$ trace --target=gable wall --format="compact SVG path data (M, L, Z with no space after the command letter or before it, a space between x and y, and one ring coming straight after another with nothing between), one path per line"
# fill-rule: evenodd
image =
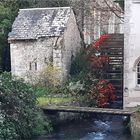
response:
M11 68L12 74L23 78L27 80L37 80L35 79L34 79L37 74L39 74L40 70L41 72L43 68L49 61L49 59L52 55L52 51L53 39L40 39L37 41L17 41L19 42L15 41L15 42L10 44L11 54ZM34 69L34 62L38 63L37 64L37 70ZM30 63L32 63L32 68L30 71Z
M70 69L71 63L74 58L79 51L80 51L81 47L81 39L79 31L77 26L75 17L73 12L71 12L71 15L66 29L64 33L64 48L62 50L63 60L62 58L63 66L63 71L64 71L63 75L65 78L67 74L68 75Z

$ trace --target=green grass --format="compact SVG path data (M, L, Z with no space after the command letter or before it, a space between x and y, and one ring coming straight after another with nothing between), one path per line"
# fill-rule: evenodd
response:
M74 101L74 97L40 97L36 99L38 100L38 106L43 107L43 106L52 105L62 105L72 103Z

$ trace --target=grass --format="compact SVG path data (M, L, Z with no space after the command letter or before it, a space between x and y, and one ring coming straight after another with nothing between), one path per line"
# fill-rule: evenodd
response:
M43 107L43 106L52 105L60 105L69 104L73 102L74 101L74 97L38 97L37 101L38 99L38 106Z

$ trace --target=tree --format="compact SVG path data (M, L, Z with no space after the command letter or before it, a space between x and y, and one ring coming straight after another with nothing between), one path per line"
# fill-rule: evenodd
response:
M38 1L40 0L33 0L35 1L32 0L32 6L35 7L42 7L40 8L45 7L61 7L66 6L64 7L69 6L70 6L70 1L66 0L44 0Z
M19 8L23 8L29 6L30 3L29 2L25 0L26 1L12 0L0 0L0 68L4 71L10 71L10 48L7 40L8 36L9 31L10 32L12 24L16 15L17 15Z
M10 61L9 63L10 58L9 55L10 57L9 52L9 47L7 41L7 35L10 30L11 24L11 18L12 20L11 14L10 16L11 11L10 9L1 4L0 7L0 64L2 69L6 70L10 70Z

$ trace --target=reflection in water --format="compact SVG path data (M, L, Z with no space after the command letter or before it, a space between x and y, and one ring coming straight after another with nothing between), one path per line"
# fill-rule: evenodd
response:
M76 121L71 123L59 126L58 126L53 134L49 136L45 136L38 139L39 140L132 140L129 133L124 127L122 123L122 119L123 120L121 116L102 116L101 118L97 120L93 119L83 120ZM106 119L101 119L104 118Z
M106 134L104 134L101 132L91 132L93 133L88 133L86 137L85 135L85 137L80 139L81 140L94 140L92 139L97 140L104 140L104 139L106 136Z

